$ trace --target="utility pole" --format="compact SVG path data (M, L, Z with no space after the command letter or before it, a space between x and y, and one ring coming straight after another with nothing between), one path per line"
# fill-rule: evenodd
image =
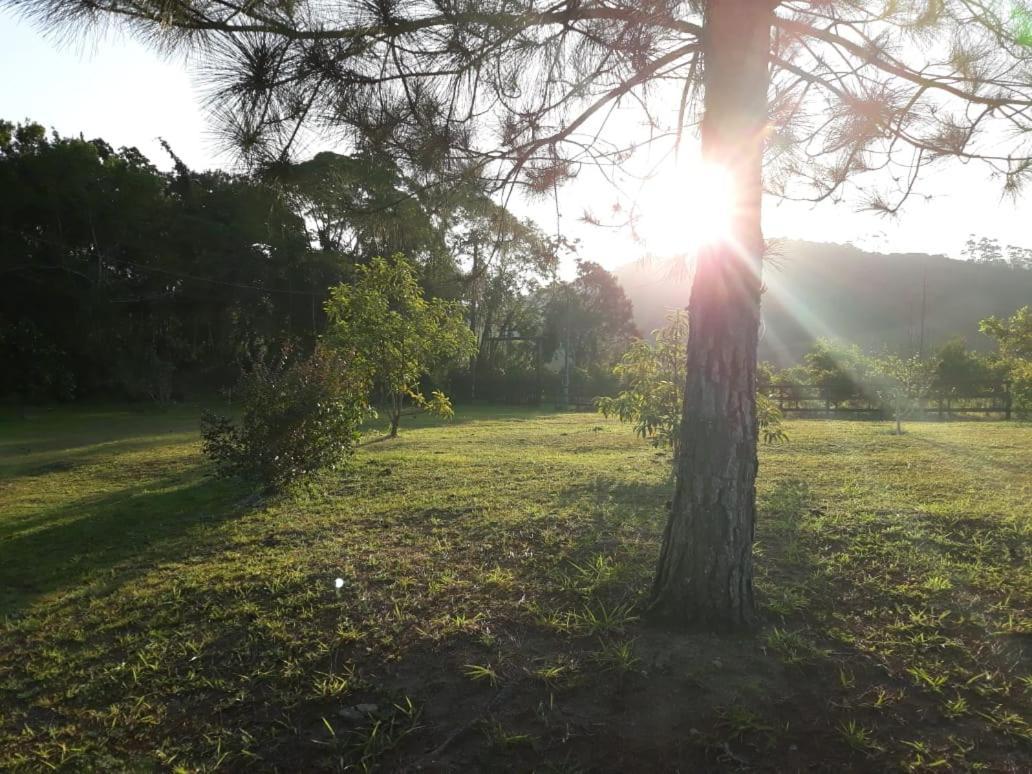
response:
M925 339L925 325L926 307L927 285L927 257L923 262L922 290L921 303L920 323L919 336L919 350L918 355L919 359L923 359Z
M471 376L470 391L471 400L476 400L477 367L480 360L480 350L484 343L478 332L478 289L480 267L479 262L479 241L473 241L473 262L471 274L471 306L470 323L477 345L477 352L470 357L470 372ZM489 334L485 329L484 338Z
M567 284L566 291L566 303L564 333L564 342L563 346L564 354L564 363L562 383L562 409L569 408L570 402L570 336L571 304L570 288Z

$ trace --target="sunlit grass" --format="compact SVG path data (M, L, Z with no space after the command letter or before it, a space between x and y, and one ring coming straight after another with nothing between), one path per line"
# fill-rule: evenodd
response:
M213 480L199 455L195 408L150 412L60 410L0 423L0 769L271 768L414 765L447 740L456 766L490 767L517 754L527 770L552 762L620 768L613 755L636 724L653 723L649 744L633 741L639 762L704 770L740 758L790 767L836 763L847 768L1020 768L1030 744L1032 569L1029 563L1032 427L1011 423L911 424L902 438L878 423L789 422L790 443L762 448L756 580L764 624L753 638L668 635L643 626L638 605L647 592L669 495L670 457L635 439L626 427L586 414L460 408L455 424L420 420L394 441L365 445L347 475L328 477L280 498L258 501L241 485Z

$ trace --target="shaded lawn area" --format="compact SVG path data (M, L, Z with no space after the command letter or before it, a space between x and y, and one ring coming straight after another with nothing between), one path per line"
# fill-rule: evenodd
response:
M1015 423L911 424L901 439L883 423L789 421L790 444L761 449L756 585L765 624L752 637L679 634L644 627L635 616L648 587L670 491L670 456L635 439L629 428L593 415L460 407L459 423L410 422L399 439L364 446L347 475L336 474L288 495L258 502L239 484L214 480L199 454L196 407L140 414L117 408L46 411L26 421L0 417L0 769L137 770L666 770L927 769L1027 771L1032 760L1032 566L1032 427Z

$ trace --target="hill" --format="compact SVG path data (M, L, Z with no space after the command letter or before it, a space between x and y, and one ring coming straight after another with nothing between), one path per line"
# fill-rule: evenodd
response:
M924 351L954 336L963 336L973 348L987 350L993 343L978 332L978 320L990 315L1008 315L1024 304L1032 304L1032 272L917 253L897 254L868 253L852 246L779 239L774 245L766 268L760 358L785 365L797 362L816 337L827 337L855 343L868 350L887 350L903 353L917 352L921 344L922 293L924 289ZM692 281L682 262L650 260L625 264L614 272L634 306L636 323L643 333L661 326L667 310L686 306Z

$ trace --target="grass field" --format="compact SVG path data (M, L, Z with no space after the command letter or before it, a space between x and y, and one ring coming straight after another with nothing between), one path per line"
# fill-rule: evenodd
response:
M902 438L877 423L789 421L790 443L761 449L757 562L763 628L751 636L680 634L644 627L635 616L649 583L670 490L670 456L637 440L626 426L591 415L466 408L454 423L403 427L400 439L364 445L348 475L335 474L292 494L262 501L238 484L214 480L199 454L196 407L160 413L78 408L0 420L0 769L123 771L406 769L470 771L924 770L1028 771L1032 766L1032 426L1008 423L911 424Z

